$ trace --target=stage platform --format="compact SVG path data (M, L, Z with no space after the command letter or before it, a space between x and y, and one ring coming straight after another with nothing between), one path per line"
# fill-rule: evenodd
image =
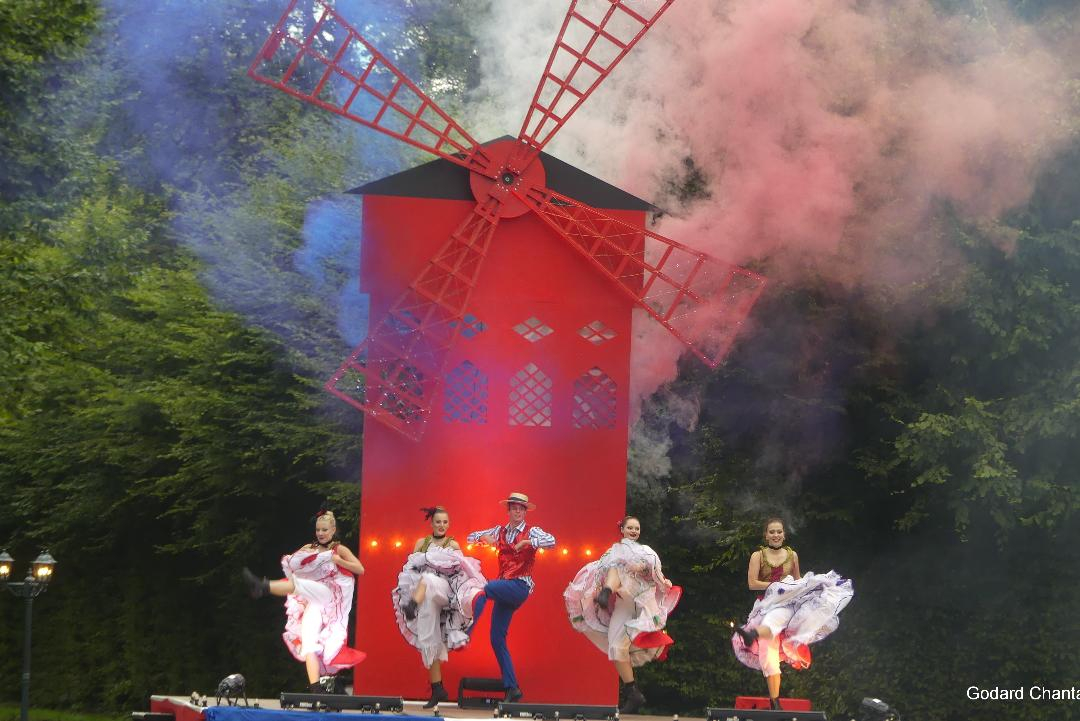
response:
M208 707L192 705L188 697L151 695L151 711L174 714L176 721L311 721L314 713L319 721L331 721L369 719L373 721L403 720L428 721L436 717L431 711L422 708L423 701L405 701L404 712L382 712L375 714L358 711L342 711L338 712L282 709L278 699L247 699L251 706L233 706L215 705L213 697L207 697ZM483 709L459 709L456 703L448 702L439 705L439 717L459 721L492 721L492 711ZM632 715L634 721L671 721L671 716ZM680 721L705 721L703 716L694 717L679 715Z

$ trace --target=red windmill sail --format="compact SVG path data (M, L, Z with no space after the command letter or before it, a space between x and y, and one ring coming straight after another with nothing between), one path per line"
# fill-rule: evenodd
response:
M440 389L446 359L460 333L473 289L500 221L533 212L604 275L705 362L715 368L729 350L739 328L765 286L763 276L725 263L640 227L634 227L547 188L539 152L659 18L673 0L611 0L591 12L572 1L517 138L483 147L340 15L326 0L292 0L249 70L251 77L313 104L425 150L469 170L476 206L326 385L329 390L357 408L413 438L421 437Z

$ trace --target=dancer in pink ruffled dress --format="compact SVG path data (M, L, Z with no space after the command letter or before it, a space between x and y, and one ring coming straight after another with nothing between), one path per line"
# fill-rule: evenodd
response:
M620 713L636 713L646 700L636 685L633 669L653 660L664 660L673 641L664 631L668 616L678 603L682 590L663 576L659 557L651 548L638 542L641 531L640 521L636 517L626 516L618 523L622 538L598 559L582 568L564 591L564 598L571 624L597 646L612 662L621 680Z
M450 522L448 511L440 505L421 509L431 523L432 533L417 540L399 576L397 587L392 592L392 599L399 629L407 642L417 648L429 676L432 694L423 707L430 708L449 698L442 683L441 664L448 660L448 651L463 648L471 639L466 632L474 621L473 603L487 583L478 560L463 554L458 543L447 534Z
M757 600L745 624L736 630L732 638L733 649L740 661L750 668L759 669L766 679L771 707L781 709L779 699L781 680L780 662L784 661L796 669L808 668L812 661L809 645L824 638L838 627L838 615L853 597L853 587L850 581L831 571L826 574L800 573L798 554L785 544L785 525L781 518L770 518L765 522L764 535L765 544L751 555L748 570L748 587L752 590L765 592Z
M349 549L335 540L336 521L332 511L320 511L315 524L315 541L282 558L282 567L286 578L272 581L257 577L247 568L243 568L243 575L250 588L252 597L258 598L267 594L285 597L286 623L283 638L288 649L296 659L305 663L310 691L314 693L326 692L326 686L320 682L320 677L331 676L362 661L366 654L347 646L348 620L355 592L355 576L364 574L364 567Z

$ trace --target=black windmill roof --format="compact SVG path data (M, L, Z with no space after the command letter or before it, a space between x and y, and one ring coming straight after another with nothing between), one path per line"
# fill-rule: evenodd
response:
M473 200L469 183L469 171L463 167L441 158L368 183L348 191L352 194L462 200ZM652 210L651 204L542 151L540 155L546 174L546 184L550 189L593 207L616 210ZM512 138L505 136L484 144Z

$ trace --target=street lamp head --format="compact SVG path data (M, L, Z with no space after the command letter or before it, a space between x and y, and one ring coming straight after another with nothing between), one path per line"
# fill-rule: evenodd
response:
M0 551L0 582L6 582L9 580L14 560L12 556L5 550Z
M34 580L43 583L47 583L51 580L56 562L47 550L43 550L39 556L34 561L32 565L32 573Z

